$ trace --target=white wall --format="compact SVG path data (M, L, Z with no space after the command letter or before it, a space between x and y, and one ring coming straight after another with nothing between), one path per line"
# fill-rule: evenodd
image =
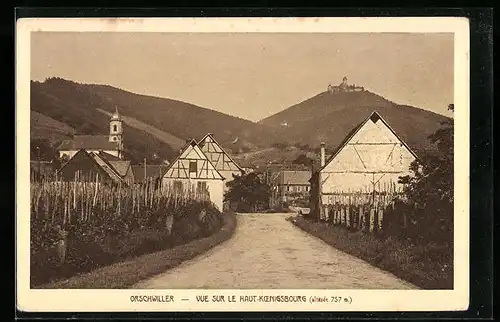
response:
M183 189L188 189L190 184L195 190L197 186L197 182L206 182L208 190L210 195L210 199L215 205L219 211L223 211L223 180L217 180L211 179L213 180L201 179L186 179L172 178L164 177L162 180L162 187L165 188L165 187L172 186L174 181L181 181L183 184Z
M348 143L320 173L321 191L324 204L328 203L328 193L368 191L373 191L373 183L377 184L374 188L382 190L392 184L401 187L397 182L399 177L410 174L409 167L415 157L381 121L373 123L370 119Z

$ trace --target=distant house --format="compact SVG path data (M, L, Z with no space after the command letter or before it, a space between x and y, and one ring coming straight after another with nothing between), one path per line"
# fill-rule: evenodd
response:
M281 170L273 179L273 197L274 203L283 202L291 203L297 200L309 200L310 184L309 180L311 177L311 171L302 170Z
M194 192L201 195L209 194L210 199L221 212L223 208L224 178L214 166L198 145L195 140L191 140L184 148L179 155L167 168L162 176L162 189L172 189L175 194L182 195L188 191Z
M251 173L255 171L255 168L253 166L247 165L249 166L243 166L242 169L246 174Z
M409 165L418 157L375 110L348 134L338 147L334 151L329 159L325 161L325 143L321 147L321 167L314 172L311 178L311 213L323 218L326 205L332 204L332 196L352 192L368 192L379 191L390 186L398 185L398 177L410 174Z
M233 175L242 175L244 171L223 149L219 143L215 139L212 133L208 133L206 136L201 139L198 145L218 172L223 176L225 180L224 191L228 190L227 183L233 180Z
M120 176L124 182L128 185L129 185L133 184L135 180L133 171L130 160L120 160L118 161L109 161L109 163L113 168Z
M111 162L118 162L116 161L109 161L101 154L88 151L84 149L81 149L74 154L72 158L68 161L59 169L58 174L59 179L66 181L80 180L83 181L92 181L97 180L100 182L105 182L118 184L122 183L127 185L127 173L132 171L129 162L128 166L122 165L119 166L120 170L116 169ZM119 173L125 173L124 177Z
M121 116L116 109L110 120L110 131L108 135L74 135L72 140L64 140L57 149L59 153L59 157L62 158L66 156L69 159L73 157L79 150L84 149L88 152L99 153L97 152L102 151L120 158L123 157L123 122Z
M154 164L148 164L146 165L133 165L132 168L134 175L135 183L139 184L148 181L153 181L161 184L161 181L163 173L167 168L169 166L165 164L158 165Z

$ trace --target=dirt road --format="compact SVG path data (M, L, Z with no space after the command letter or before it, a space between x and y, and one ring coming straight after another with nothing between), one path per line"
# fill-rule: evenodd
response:
M202 288L213 289L222 288L257 289L273 288L342 289L411 289L416 287L397 278L391 274L381 270L357 258L337 250L318 239L300 230L284 219L291 214L238 214L238 226L234 235L229 241L217 246L208 252L171 270L136 284L131 288L156 289Z

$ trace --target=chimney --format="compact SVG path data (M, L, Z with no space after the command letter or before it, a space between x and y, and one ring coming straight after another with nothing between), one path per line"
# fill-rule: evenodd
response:
M321 142L321 162L320 164L322 168L325 164L325 143L323 142Z

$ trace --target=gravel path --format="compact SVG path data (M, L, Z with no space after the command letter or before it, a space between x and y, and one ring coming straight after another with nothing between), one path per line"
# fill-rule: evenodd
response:
M238 214L238 225L233 237L229 241L217 246L206 253L173 269L136 284L131 288L180 289L178 288L193 289L201 288L208 289L267 289L271 288L294 289L298 288L311 289L415 289L416 287L355 257L342 252L311 236L284 219L291 214Z

